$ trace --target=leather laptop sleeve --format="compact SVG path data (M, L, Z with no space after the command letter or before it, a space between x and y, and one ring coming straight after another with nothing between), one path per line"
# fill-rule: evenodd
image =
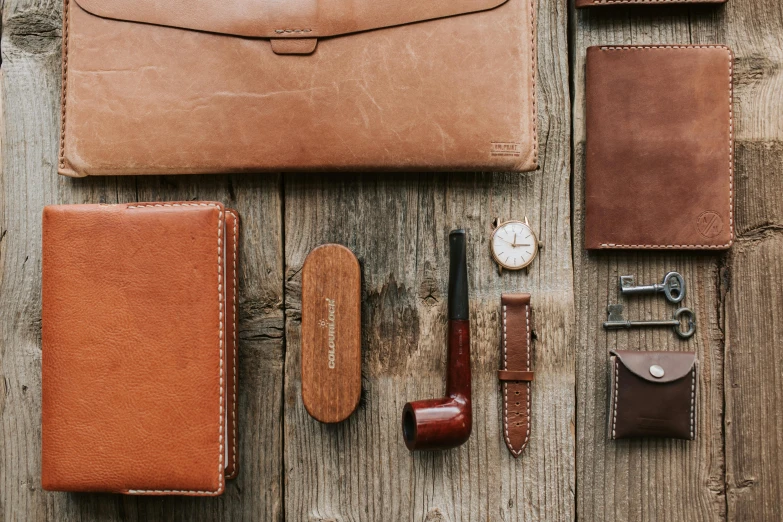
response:
M724 3L728 0L575 0L575 7L603 6L622 5L652 5L687 4L696 3L701 4L720 3Z
M59 173L71 176L138 174L220 173L308 170L470 170L525 171L537 168L535 77L536 71L535 1L529 0L252 0L173 2L169 0L64 0L62 115Z
M178 203L48 206L43 212L42 379L42 484L45 490L161 495L220 496L226 480L237 473L237 314L236 287L238 215L213 202L184 202Z
M734 145L732 99L733 54L726 46L646 46L590 47L587 52L586 76L585 245L587 249L729 249L734 238Z

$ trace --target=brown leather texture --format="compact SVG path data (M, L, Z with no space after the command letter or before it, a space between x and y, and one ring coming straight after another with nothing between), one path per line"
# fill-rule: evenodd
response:
M696 438L698 410L698 362L694 352L626 351L611 351L610 364L610 390L608 424L609 439L647 437L662 437L692 440ZM653 372L654 368L663 374L656 377Z
M533 381L533 363L530 294L501 294L501 369L499 375L503 405L503 435L508 449L515 458L520 456L529 442L531 426L531 381Z
M161 495L220 495L226 478L237 474L236 408L237 392L236 276L239 229L237 214L214 202L176 202L109 205L70 205L45 207L43 214L42 309L42 484L45 490Z
M730 248L734 238L734 123L732 103L733 53L725 46L659 46L590 47L587 51L586 76L586 99L585 248L590 249L649 249L724 250Z
M699 4L720 3L724 3L728 0L575 0L575 7L579 8L583 7L598 6L629 5L659 5L680 4L701 3Z
M537 167L535 2L531 0L432 0L424 3L405 0L235 0L231 2L196 0L186 5L168 0L64 0L62 120L59 173L71 176L145 174L267 172L320 170L397 171L471 170L528 171Z

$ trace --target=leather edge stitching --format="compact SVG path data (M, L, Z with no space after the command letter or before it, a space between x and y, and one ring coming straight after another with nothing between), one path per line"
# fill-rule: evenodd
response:
M68 56L68 46L70 33L69 29L70 17L70 0L64 0L63 37L63 44L61 74L61 131L59 153L59 169L65 169L65 150L66 108Z
M617 411L619 403L619 362L615 358L614 365L615 374L613 391L614 399L613 406L612 429L612 439L616 440Z
M601 243L599 248L608 249L636 248L643 249L673 249L677 248L698 249L725 249L730 248L734 240L734 170L734 117L733 108L734 88L733 84L734 66L734 55L730 48L724 45L631 45L627 46L601 46L600 49L604 51L684 49L725 49L729 57L729 177L729 216L730 236L727 243L719 245L631 245L608 243Z
M223 326L224 322L223 301L223 216L224 212L216 203L155 203L149 204L127 205L128 209L188 206L198 207L202 206L215 207L218 212L218 232L217 237L218 249L218 286L219 320L219 351L220 355L219 368L219 440L218 479L217 489L211 491L199 490L155 490L133 489L126 490L128 494L159 494L163 493L186 494L219 495L223 490L223 413L224 409L223 400L223 355L224 337Z
M535 0L530 0L531 53L532 71L531 75L532 87L531 99L532 101L532 111L531 132L533 140L533 162L538 167L538 118L537 95L536 85L537 69L537 53L536 30L536 18L537 12Z
M505 439L508 448L513 454L517 454L513 448L513 445L510 439L508 424L508 383L503 383L504 400L503 415L503 419ZM502 329L503 349L503 369L507 369L507 305L503 304L502 311L503 316L502 321L503 325Z
M521 453L528 444L530 434L531 416L531 382L526 382L527 392L527 407L526 430L526 437L519 451ZM531 371L530 356L531 347L530 326L530 305L529 302L526 306L526 333L527 355L526 367L527 371Z
M233 232L233 252L232 257L233 293L232 300L233 326L232 330L233 336L232 342L234 355L233 360L232 406L232 477L236 475L237 471L237 424L236 419L238 403L237 400L237 368L238 364L237 315L237 263L238 241L238 214L229 210L226 212L230 214L234 217Z

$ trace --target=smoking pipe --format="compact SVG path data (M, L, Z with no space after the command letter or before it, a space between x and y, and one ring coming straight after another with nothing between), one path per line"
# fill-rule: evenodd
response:
M410 451L437 449L449 449L459 446L468 440L472 429L470 342L466 251L466 235L463 229L451 231L449 236L450 256L448 307L448 349L446 391L446 397L410 402L404 406L402 417L403 440Z

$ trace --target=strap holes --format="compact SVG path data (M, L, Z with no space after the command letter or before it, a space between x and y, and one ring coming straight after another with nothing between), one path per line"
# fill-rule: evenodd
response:
M519 391L515 391L515 395L518 395L516 396L520 395L520 392Z

